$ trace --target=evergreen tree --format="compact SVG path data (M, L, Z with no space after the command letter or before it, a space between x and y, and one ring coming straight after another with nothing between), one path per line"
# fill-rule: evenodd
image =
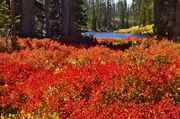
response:
M97 27L97 29L101 29L101 20L100 7L100 1L98 0L96 0L96 19L97 23L96 21Z
M106 16L107 14L106 18L107 22L106 20L107 24L106 29L108 30L112 29L111 28L112 14L112 0L107 0L107 7L106 11L107 9L106 13L107 12Z
M35 0L34 3L34 22L35 20L34 29L34 36L37 37L41 37L45 36L45 15L44 10L45 12L44 4L42 0L41 1L39 0Z
M125 23L129 20L126 18L127 12L127 4L126 0L119 0L119 2L117 4L118 14L119 12L120 23L119 27L122 28L126 28L127 23Z
M92 0L92 30L96 31L97 30L96 23L96 13L95 4L95 0Z
M146 26L148 24L153 24L153 17L154 19L153 12L153 0L133 0L132 3L131 7L131 11L130 16L131 14L131 19L132 23L130 24L142 26Z
M101 3L101 8L100 6L101 11L100 11L102 16L101 23L103 25L100 27L104 30L106 30L107 26L107 9L106 0L103 0Z
M85 3L84 0L75 0L75 21L76 29L79 30L80 30L86 26L87 26L87 16L85 7Z
M10 1L8 0L1 0L0 3L0 36L5 36L9 28L10 29L12 26L12 21L10 11ZM20 21L20 15L16 13L20 11L18 10L16 10L15 14L14 12L16 19L15 17L16 21L15 20L16 24L16 25L19 31ZM17 5L19 5L19 2L16 2L15 6L16 8L14 9L17 9Z
M6 0L2 0L4 1L1 1L0 6L0 36L4 36L7 29L10 28L11 24L10 10L9 9L7 3L6 5Z
M112 0L86 0L86 5L88 17L88 22L86 23L88 23L87 27L92 29L93 30L111 30L112 28L112 20L115 16L115 4L113 7L113 3L114 4Z
M63 34L61 34L62 22L62 16L61 11L62 13L61 4L61 0L55 0L57 1L51 0L46 0L44 1L36 0L34 3L35 25L34 27L35 31L34 35L37 37L49 37L57 39L58 38Z

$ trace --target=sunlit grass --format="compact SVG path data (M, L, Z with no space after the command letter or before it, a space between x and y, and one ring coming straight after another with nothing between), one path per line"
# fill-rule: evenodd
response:
M122 29L116 31L118 32L129 33L134 33L147 34L152 34L153 32L153 26L155 25L150 24L152 25L147 25L144 27L134 26L130 28L126 29Z

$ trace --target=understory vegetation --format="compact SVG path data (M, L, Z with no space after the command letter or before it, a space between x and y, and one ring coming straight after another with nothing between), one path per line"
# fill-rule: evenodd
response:
M145 38L143 39L132 37L123 40L103 39L91 39L91 43L82 40L88 40L85 38L81 38L77 44L68 42L75 37L67 37L61 40L66 42L59 42L48 39L28 39L18 38L17 42L18 42L19 51L8 52L4 44L4 39L0 37L0 110L1 118L83 118L97 118L101 119L106 118L133 118L137 119L142 118L167 118L176 119L180 118L180 65L180 44L169 41L167 39L157 40L157 38ZM123 46L124 48L120 50L119 46Z

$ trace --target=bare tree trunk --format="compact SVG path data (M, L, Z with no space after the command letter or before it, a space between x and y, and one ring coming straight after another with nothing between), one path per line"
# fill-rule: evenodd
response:
M11 13L12 27L12 31L11 32L13 39L14 40L16 36L16 24L15 11L15 7L14 0L11 0L10 5Z
M50 13L49 4L49 0L45 0L45 12L46 26L46 37L51 37L50 23Z
M158 8L159 8L158 1L159 0L154 0L154 29L155 27L154 32L157 33L157 31L160 19L160 12Z
M177 39L175 38L180 37L180 0L178 0L176 14L176 21L174 31L174 38Z
M63 3L63 12L62 14L63 18L62 22L63 21L62 29L63 35L73 35L75 32L75 13L74 8L75 4L74 2L76 1L72 0L64 0L62 1Z
M69 7L70 11L69 9L70 14L69 12L70 15L68 16L70 16L69 21L69 31L70 35L73 35L75 32L75 0L70 0L70 9Z
M34 19L33 14L33 0L22 0L22 5L23 9L22 13L23 11L22 18L22 29L21 34L25 37L31 37L33 33L33 17Z
M9 35L13 35L11 37L11 42L8 43L10 44L7 44L11 50L11 48L14 48L15 50L16 46L16 39L17 41L16 36L16 23L15 10L15 4L14 0L10 0L10 4L11 16L12 26L11 30L11 34Z

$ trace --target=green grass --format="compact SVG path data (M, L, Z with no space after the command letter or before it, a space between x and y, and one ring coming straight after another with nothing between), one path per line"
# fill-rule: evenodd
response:
M144 27L134 26L130 28L126 29L122 29L115 31L117 32L130 33L134 33L147 34L152 34L153 32L153 26L155 25L147 25Z

